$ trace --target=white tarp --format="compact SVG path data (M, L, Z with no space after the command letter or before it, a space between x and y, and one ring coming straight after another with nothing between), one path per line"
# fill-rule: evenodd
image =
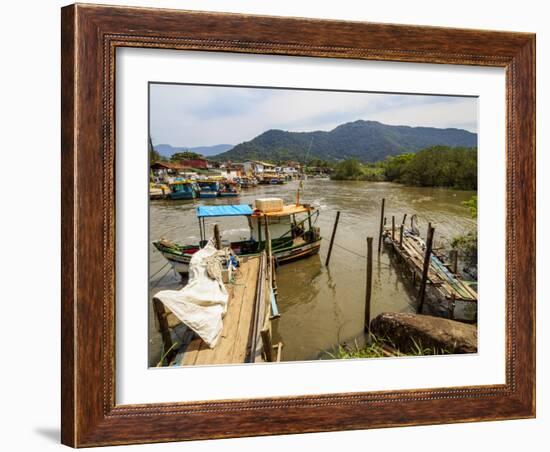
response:
M178 291L166 290L158 292L155 296L182 322L190 328L211 348L215 346L221 334L223 326L222 319L227 310L228 294L221 278L221 263L218 274L218 278L214 279L209 276L208 266L212 275L212 266L219 252L210 241L205 247L194 254L190 262L189 271L189 280L187 285Z

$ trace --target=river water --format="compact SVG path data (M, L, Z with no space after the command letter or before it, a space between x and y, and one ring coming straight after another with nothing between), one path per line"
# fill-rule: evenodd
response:
M316 226L320 226L323 240L319 255L280 266L277 272L279 319L273 321L273 342L283 342L282 360L287 361L320 359L339 344L362 343L364 326L367 236L374 237L373 286L371 312L373 317L382 312L415 312L415 292L405 270L386 252L376 253L379 228L381 199L385 198L385 215L390 222L392 214L396 216L396 223L400 224L404 214L417 214L421 235L425 236L428 221L435 227L434 247L448 246L453 237L476 227L475 222L461 202L469 199L475 192L439 188L409 187L385 182L335 181L311 178L303 182L301 201L317 206L320 211ZM295 202L299 181L292 181L285 185L261 185L253 189L244 190L238 198L199 199L186 201L150 201L150 242L161 237L184 243L198 243L199 230L195 207L202 204L252 204L257 197L282 197L286 203ZM182 286L179 276L163 267L167 261L150 245L150 273L149 324L149 365L156 365L161 354L162 342L156 329L150 299L160 289L177 289ZM244 217L217 219L224 239L248 238L248 226ZM338 210L341 214L329 268L324 266L333 225ZM208 225L210 233L216 219L212 219Z

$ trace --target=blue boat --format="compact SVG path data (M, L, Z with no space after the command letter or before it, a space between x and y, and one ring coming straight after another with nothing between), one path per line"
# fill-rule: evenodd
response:
M239 196L240 192L240 186L237 182L231 181L225 181L220 184L220 189L218 193L220 197L234 197Z
M220 185L218 181L208 180L198 181L199 191L199 198L214 198L218 196L219 188L220 190Z
M198 188L195 182L187 180L176 180L169 185L171 190L170 197L172 200L189 199L193 199L197 196Z

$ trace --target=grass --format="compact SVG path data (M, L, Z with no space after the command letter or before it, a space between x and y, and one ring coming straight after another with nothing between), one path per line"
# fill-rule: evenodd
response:
M166 359L168 355L178 344L177 342L174 342L170 348L165 352L164 352L156 366L157 367L162 367L167 366L170 364Z
M328 359L348 359L371 358L377 358L395 356L425 356L451 354L452 352L448 350L440 348L423 346L421 342L411 337L412 345L408 350L404 351L400 350L389 338L377 336L369 332L365 346L359 346L356 339L353 345L346 344L337 346L333 350L324 352Z

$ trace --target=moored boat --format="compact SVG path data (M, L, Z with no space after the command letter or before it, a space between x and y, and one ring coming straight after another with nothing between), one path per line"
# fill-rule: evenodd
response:
M151 182L149 186L149 195L150 199L162 199L166 198L169 194L170 193L170 189L167 185L163 184L155 183Z
M174 200L185 199L194 199L197 195L198 191L198 187L195 182L188 180L176 180L170 184L170 198Z
M241 188L251 188L255 187L258 183L257 179L253 177L244 176L240 178L240 182Z
M256 208L252 209L249 205L235 205L201 206L197 207L197 217L199 222L200 240L198 244L183 245L162 239L152 243L171 264L174 269L181 274L187 274L192 255L207 243L207 236L205 219L215 217L242 216L247 218L249 229L249 238L232 242L227 242L223 244L229 246L236 255L242 256L255 255L266 249L266 239L265 235L266 222L271 242L271 250L278 263L284 263L310 256L318 253L321 245L320 229L314 225L319 214L318 210L312 206L304 204L283 205L282 200L275 198L260 200L256 200Z
M220 189L218 193L219 197L235 197L239 195L240 193L240 185L237 183L233 181L222 181L220 184Z
M218 181L214 180L198 180L199 192L199 198L213 198L217 197L220 189L220 185Z

